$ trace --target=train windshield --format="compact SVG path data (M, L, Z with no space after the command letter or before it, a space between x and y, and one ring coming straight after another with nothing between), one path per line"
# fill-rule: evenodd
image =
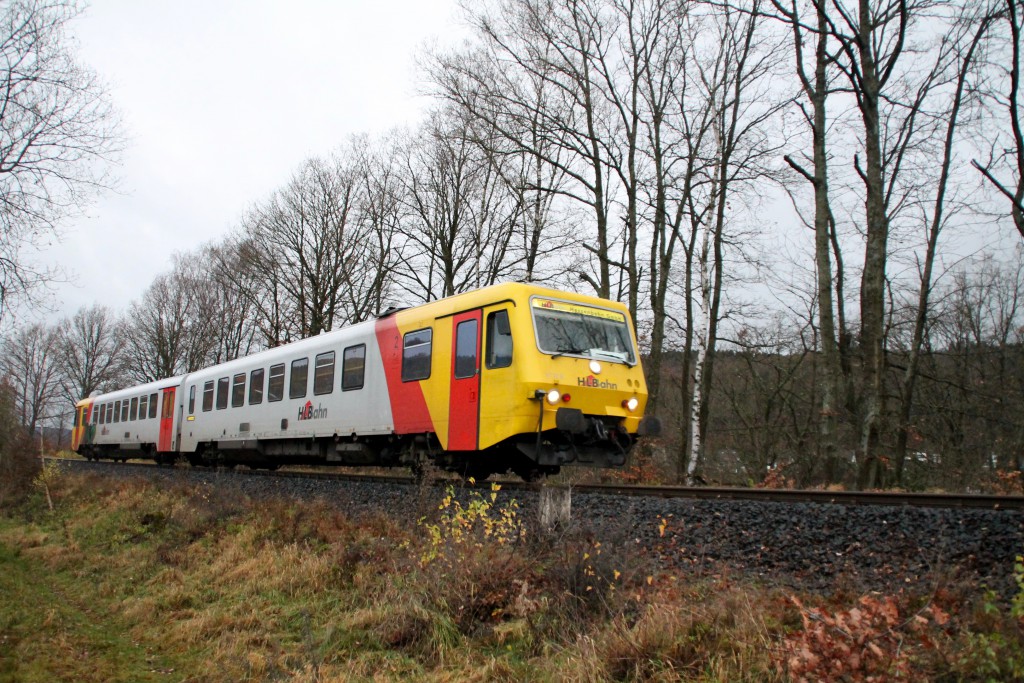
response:
M615 311L550 299L535 298L531 301L538 346L541 351L553 356L566 355L579 356L619 362L631 365L637 363L632 339L625 315Z

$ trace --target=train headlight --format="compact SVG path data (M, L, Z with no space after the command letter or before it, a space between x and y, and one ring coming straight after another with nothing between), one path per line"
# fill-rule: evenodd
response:
M554 405L561 401L561 393L556 389L552 389L547 393L546 398L549 404Z
M591 360L589 363L589 368L592 373L596 375L601 373L602 367L600 363L596 360Z
M637 410L639 403L638 399L636 397L632 397L622 402L622 406L630 412L634 412Z

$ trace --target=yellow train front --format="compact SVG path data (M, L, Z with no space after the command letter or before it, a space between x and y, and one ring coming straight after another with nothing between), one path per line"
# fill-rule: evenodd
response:
M480 478L509 468L525 478L558 471L561 465L577 463L598 467L623 466L637 436L657 434L657 418L644 417L647 394L632 322L624 305L598 298L523 284L503 284L471 292L396 313L378 321L377 335L387 379L396 434L425 434L432 442L432 459L442 467Z

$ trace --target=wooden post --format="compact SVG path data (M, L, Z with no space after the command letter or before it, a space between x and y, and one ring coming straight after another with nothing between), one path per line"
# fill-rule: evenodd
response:
M540 498L539 515L541 527L546 531L550 531L558 527L567 527L571 517L571 488L554 488L545 486L540 489Z

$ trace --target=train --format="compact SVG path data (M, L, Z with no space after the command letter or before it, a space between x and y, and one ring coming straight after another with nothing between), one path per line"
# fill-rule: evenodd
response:
M407 467L420 472L429 465L481 481L495 473L512 472L527 480L557 473L563 465L578 464L602 468L622 467L639 437L658 435L658 418L645 415L647 392L632 318L622 303L526 283L502 283L408 308L386 310L373 319L185 374L86 398L76 404L71 448L88 459L149 459L167 465L183 459L194 465L276 469L284 465L325 465Z

